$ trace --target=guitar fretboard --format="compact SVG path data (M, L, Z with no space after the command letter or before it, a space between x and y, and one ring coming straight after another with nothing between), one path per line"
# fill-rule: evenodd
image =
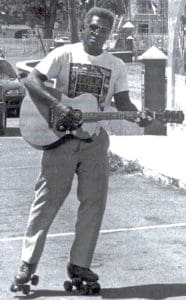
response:
M88 121L93 121L110 120L116 120L131 119L135 119L139 117L141 113L136 111L125 111L123 112L91 112L83 113L83 120Z
M99 121L104 120L122 120L126 119L127 120L131 120L135 121L142 116L143 112L141 111L127 111L107 112L103 112L99 111L101 112L87 112L83 113L83 120L87 122ZM176 123L181 124L184 120L184 115L182 111L172 111L167 110L163 112L153 112L153 119L155 119L165 123Z

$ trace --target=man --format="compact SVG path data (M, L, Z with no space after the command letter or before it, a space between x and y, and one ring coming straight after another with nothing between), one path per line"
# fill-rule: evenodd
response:
M22 264L15 278L16 282L21 284L27 282L35 271L42 253L48 230L54 218L70 191L74 174L77 174L78 180L77 196L80 203L78 211L75 232L75 238L70 253L69 262L67 268L70 277L79 276L88 281L98 281L98 276L90 268L104 213L108 188L108 179L109 173L107 152L109 144L109 137L105 130L98 126L94 135L86 140L74 138L70 134L63 144L51 150L44 151L41 166L41 172L36 187L35 199L31 208L26 232L22 250ZM63 116L70 129L75 129L82 124L72 107L64 107L62 97L60 103L49 91L45 85L45 81L52 78L56 79L56 89L72 98L85 93L93 93L98 102L99 110L104 110L110 106L113 96L117 110L137 111L136 106L130 102L125 64L118 58L103 50L103 45L108 38L113 24L113 14L106 9L94 7L87 14L85 18L85 26L82 42L75 44L58 47L51 52L38 64L25 81L26 86L30 94L35 98L53 108L55 113ZM151 123L151 118L145 116L139 123L140 127Z

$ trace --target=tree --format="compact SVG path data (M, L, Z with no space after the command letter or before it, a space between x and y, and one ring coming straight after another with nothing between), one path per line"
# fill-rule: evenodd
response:
M77 40L77 36L78 24L77 15L78 7L75 6L80 2L77 0L24 0L17 0L15 5L15 0L0 0L0 23L13 24L24 22L33 28L37 25L41 26L43 30L43 37L47 39L53 38L52 37L56 20L59 24L67 26L64 24L64 20L70 23L69 25L71 32L72 42Z
M129 0L128 1L120 0L115 1L113 0L106 1L104 0L101 0L97 1L97 6L103 7L109 9L114 13L117 15L121 15L126 13L128 8L128 4Z
M71 42L74 43L79 41L78 32L78 26L77 9L77 2L73 0L68 0L68 4L69 18L71 37Z
M96 6L105 8L110 9L113 13L117 15L121 15L127 13L129 5L130 0L95 0L81 0L81 5L85 7L86 9L86 11L93 7L94 6Z
M52 36L54 25L56 21L57 11L59 10L63 11L65 4L66 6L66 1L58 0L42 0L32 1L26 0L25 2L24 0L25 9L28 13L27 17L27 21L30 25L32 27L36 26L34 25L39 25L43 27L44 36L43 37L47 39L48 38L52 38Z
M131 0L31 0L0 0L0 23L13 24L20 23L29 25L33 28L38 24L43 30L43 38L49 39L53 37L53 30L55 26L56 22L62 27L66 29L66 26L71 33L71 42L75 42L78 41L78 29L80 25L80 31L83 25L83 18L86 11L95 5L109 9L117 15L121 15L127 12L129 4ZM78 17L79 19L79 25L78 23Z

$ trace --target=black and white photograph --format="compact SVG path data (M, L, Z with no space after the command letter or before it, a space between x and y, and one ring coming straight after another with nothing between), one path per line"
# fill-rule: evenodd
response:
M186 260L185 256L186 234L186 21L186 0L0 0L0 233L0 300L25 299L52 300L102 299L186 300Z

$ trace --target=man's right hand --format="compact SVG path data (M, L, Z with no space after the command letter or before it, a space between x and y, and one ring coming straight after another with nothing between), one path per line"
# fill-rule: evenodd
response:
M61 131L70 130L75 130L81 126L83 122L82 117L82 112L79 110L74 110L72 107L68 106L63 106L60 102L55 108L55 113L58 115L59 119L56 126L58 128L56 129Z

